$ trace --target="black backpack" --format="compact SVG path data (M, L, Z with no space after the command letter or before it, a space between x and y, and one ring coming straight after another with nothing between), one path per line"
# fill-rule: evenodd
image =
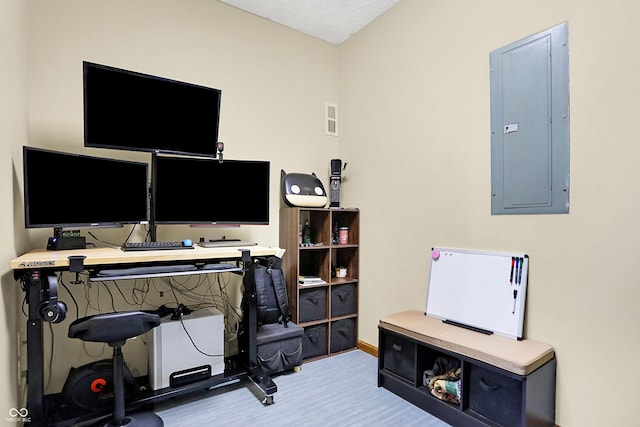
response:
M256 289L257 311L257 321L258 325L274 323L283 323L286 328L291 318L291 314L288 303L286 283L284 274L281 268L274 266L272 262L268 262L266 266L258 261L254 262L254 276Z

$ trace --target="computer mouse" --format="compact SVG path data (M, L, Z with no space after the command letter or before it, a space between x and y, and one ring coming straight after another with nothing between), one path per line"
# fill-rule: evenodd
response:
M182 242L184 247L189 247L193 246L193 243L191 239L184 239Z

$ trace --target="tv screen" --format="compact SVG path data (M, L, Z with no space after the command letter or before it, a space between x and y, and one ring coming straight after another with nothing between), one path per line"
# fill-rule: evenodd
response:
M47 227L60 228L95 226L112 226L130 223L138 223L147 221L148 179L148 164L144 163L72 154L23 146L24 198L25 226L29 228Z
M221 90L135 72L84 61L83 66L84 126L84 146L90 147L209 156L215 156L217 151Z
M226 160L222 163L214 159L155 156L152 175L152 217L157 224L225 224L236 225L269 223L270 165L269 161L250 161Z

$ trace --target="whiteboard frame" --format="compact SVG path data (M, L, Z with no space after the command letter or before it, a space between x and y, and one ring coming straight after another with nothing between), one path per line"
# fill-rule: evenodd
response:
M425 314L454 324L487 333L493 333L513 339L522 339L523 334L529 261L528 255L523 253L508 253L434 247L430 255L431 266L430 270ZM512 261L517 260L519 266L512 278Z

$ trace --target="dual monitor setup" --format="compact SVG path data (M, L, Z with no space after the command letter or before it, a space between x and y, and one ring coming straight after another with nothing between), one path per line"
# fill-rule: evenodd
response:
M148 163L68 153L32 147L23 147L25 227L30 228L54 228L54 241L63 241L65 236L61 230L86 227L120 226L126 224L151 224L151 239L155 241L155 224L223 225L269 224L269 179L270 165L269 161L222 160L223 145L218 139L221 91L205 87L92 63L83 62L84 115L84 146L152 153L151 169ZM70 249L63 244L51 246L51 238L47 249Z

